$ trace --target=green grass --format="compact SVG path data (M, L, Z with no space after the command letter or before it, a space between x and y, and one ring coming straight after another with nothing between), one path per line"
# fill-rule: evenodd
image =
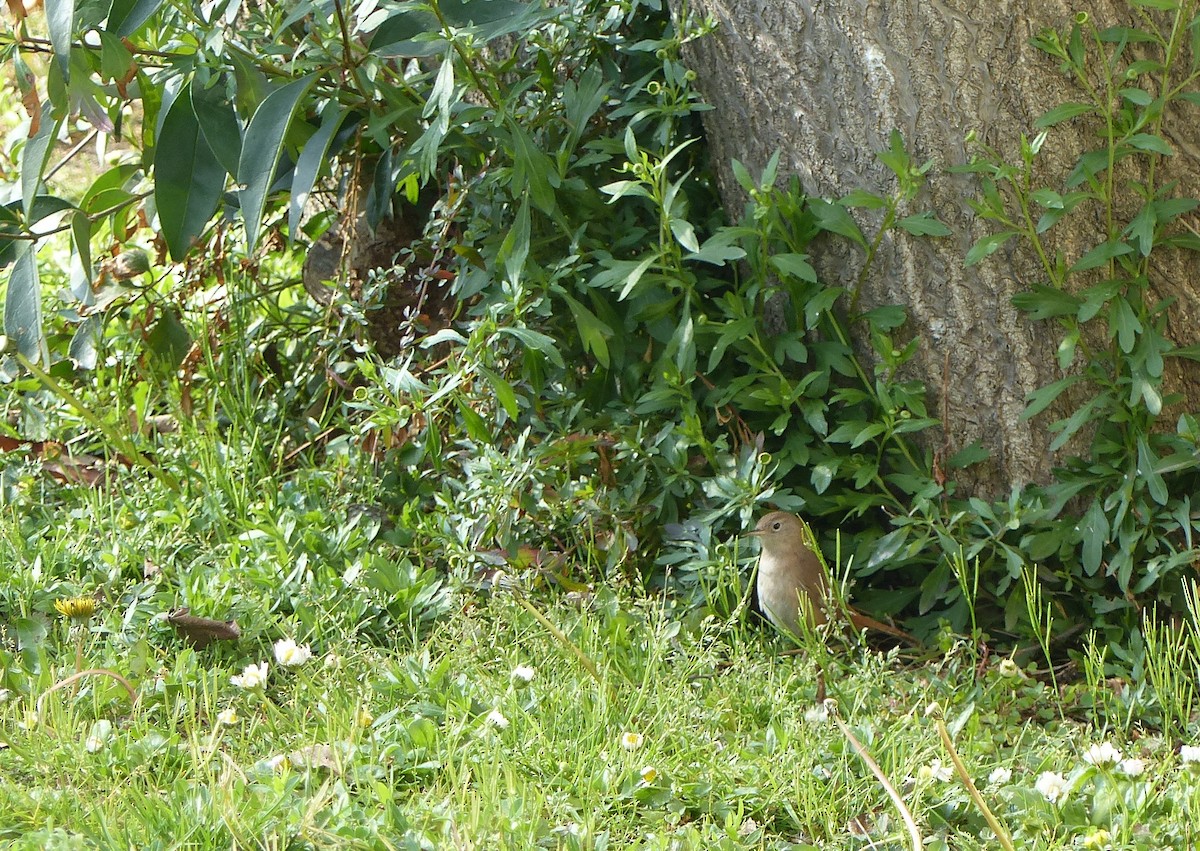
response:
M840 728L820 712L818 669L837 713L904 799L928 848L1000 848L952 765L927 706L938 704L971 779L1018 848L1186 848L1200 812L1200 753L1181 748L1196 740L1194 677L1197 641L1190 627L1147 627L1141 655L1113 660L1096 647L1076 656L1077 673L1036 671L1037 652L1013 660L949 633L923 656L878 652L849 639L813 644L800 656L739 606L752 564L744 547L714 541L697 564L674 560L691 598L646 582L617 554L600 550L604 485L557 458L554 443L519 439L493 447L445 446L440 472L387 464L360 448L352 420L319 450L295 455L294 419L238 369L215 357L197 379L198 412L171 434L138 437L140 449L181 483L182 495L147 471L108 457L109 481L97 487L57 484L32 450L5 452L0 465L0 841L13 848L252 848L657 849L910 848L900 813ZM30 383L8 386L4 403L21 435L75 433L82 421L62 400ZM101 371L79 397L112 427L125 422L126 399L152 382ZM238 621L242 638L192 650L164 617L182 605L200 617ZM272 646L284 638L312 648L312 658L291 668L276 661ZM94 615L73 623L55 609L74 597L98 601ZM1096 766L1084 760L1089 748L1107 742L1120 749L1124 763ZM263 688L241 688L232 679L262 661L270 666ZM171 410L172 390L146 408ZM538 568L518 546L546 557ZM1067 791L1054 796L1054 772Z
M1200 813L1200 776L1180 766L1173 741L1156 738L1141 716L1154 702L1102 683L1077 685L1061 703L1046 684L995 658L981 664L962 642L918 661L850 645L821 658L780 655L782 640L751 624L698 619L634 588L601 589L583 601L538 585L529 597L569 643L553 635L502 583L486 588L449 563L419 564L430 542L399 546L402 529L371 536L339 509L355 495L336 471L308 470L248 491L230 476L209 496L175 504L154 484L102 491L54 488L35 477L2 517L3 537L16 555L4 600L10 608L0 681L7 690L0 706L0 837L15 848L758 848L869 847L849 826L859 818L879 848L907 848L898 812L837 727L814 714L819 662L838 711L901 792L932 848L998 848L957 778L944 779L949 760L925 707L940 703L971 775L1021 848L1105 847L1097 831L1108 830L1114 848L1190 848L1190 825ZM244 638L197 651L186 647L160 617L182 597L214 618L237 614ZM1146 761L1140 778L1086 765L1080 754L1102 740ZM97 590L105 597L92 619L75 625L54 612L53 600ZM272 642L285 634L311 646L314 658L294 668L272 657ZM50 693L49 689L78 668L108 668L134 683L135 705L112 678L89 676ZM1056 806L1034 787L1046 770L1067 775L1073 790ZM264 689L239 689L230 678L262 660L271 667ZM1103 727L1119 711L1088 711L1088 703L1128 704L1124 724ZM420 534L434 534L445 517L420 517ZM987 782L997 767L1013 771L1005 785ZM535 669L529 683L513 674L521 665ZM599 681L580 663L576 650L595 665ZM408 600L389 614L390 597Z

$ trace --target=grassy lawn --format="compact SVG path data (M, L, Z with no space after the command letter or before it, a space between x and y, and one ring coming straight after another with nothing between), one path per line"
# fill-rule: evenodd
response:
M1193 694L1153 659L1193 658L1185 639L1150 649L1141 686L1105 679L1099 653L1083 656L1073 683L1058 682L1029 662L984 655L951 636L919 657L848 642L784 656L785 642L749 617L720 619L620 578L570 593L518 559L497 574L498 555L471 544L470 511L448 487L437 512L373 512L381 481L357 466L353 452L330 453L321 467L270 472L278 447L263 449L235 426L222 435L186 430L166 441L191 477L180 496L144 474L117 467L106 486L59 486L31 453L9 455L0 543L7 551L0 677L0 838L15 848L911 848L899 809L817 699L819 668L835 710L899 792L929 848L1001 848L957 774L926 707L938 703L969 775L1019 848L1191 848L1200 777L1186 739ZM186 603L194 616L237 620L241 638L193 649L166 620L166 613ZM740 566L731 556L712 581L730 585L750 568L743 551ZM591 552L558 572L584 576L604 559Z
M979 442L955 450L906 364L919 350L901 305L856 306L875 253L899 232L936 237L951 230L918 204L926 171L897 134L881 159L896 180L833 202L777 180L778 153L760 174L733 170L753 202L739 223L724 220L700 137L701 100L681 52L710 22L671 22L656 3L582 3L542 10L530 31L458 32L438 14L441 64L417 62L432 41L371 42L359 62L346 27L275 4L233 6L250 39L194 38L192 12L180 6L136 60L115 36L58 64L40 40L21 48L32 65L60 67L46 97L62 113L120 94L138 69L140 142L129 148L85 143L74 117L51 160L33 162L55 134L9 132L6 307L0 369L0 847L20 849L1176 849L1200 847L1200 753L1193 492L1198 424L1190 413L1163 428L1163 358L1196 355L1163 336L1167 306L1146 298L1150 247L1179 239L1161 227L1192 208L1169 184L1133 184L1127 205L1090 151L1077 166L1106 210L1109 231L1074 266L1046 260L1052 283L1011 300L1033 320L1061 319L1060 379L1029 395L1025 417L1038 416L1078 379L1079 407L1053 426L1054 449L1099 422L1091 452L1069 457L1060 478L991 504L952 478L988 454ZM803 636L801 652L751 613L752 544L729 533L774 506L824 518L821 540L856 547L857 601L905 610L927 646L902 650L839 634ZM963 258L971 266L1019 235L1043 253L1039 236L1086 196L1035 187L1027 173L1045 134L1022 142L1024 173L989 149L970 169L986 178L979 218L1004 225ZM371 272L344 270L322 305L303 291L302 247L335 221L349 225L366 186L364 222L407 208L423 237ZM1133 84L1156 60L1102 63L1113 79L1092 113L1107 120L1108 163L1144 153L1148 176L1169 145L1154 134L1177 86L1173 34L1158 82ZM325 172L349 185L286 239L278 206L262 215L286 155L297 200ZM808 252L835 235L866 251L858 282L819 279ZM31 129L40 95L0 90L0 125ZM42 178L51 192L47 230L16 235L41 204L18 196ZM1109 279L1077 299L1065 276L1104 265ZM1067 49L1043 32L1041 50L1081 65L1080 16ZM374 326L401 354L384 364L372 358ZM1118 27L1119 51L1163 39ZM1046 128L1082 114L1073 101L1042 115ZM273 34L260 58L225 49ZM1002 210L1008 192L1019 201L1028 234ZM59 172L71 152L95 148L96 160ZM864 235L854 216L878 211L884 224ZM395 6L365 3L355 26ZM511 58L486 43L522 42Z

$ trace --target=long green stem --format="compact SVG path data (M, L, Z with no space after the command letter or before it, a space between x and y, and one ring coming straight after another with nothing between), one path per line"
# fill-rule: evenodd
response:
M935 720L939 735L960 779L966 787L971 798L984 817L988 824L1000 843L1006 851L1015 851L1015 847L1007 831L988 806L972 780L954 745L944 720L940 719Z

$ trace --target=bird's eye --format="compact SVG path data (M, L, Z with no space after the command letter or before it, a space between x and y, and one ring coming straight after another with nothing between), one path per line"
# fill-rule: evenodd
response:
M771 525L774 531L779 531L782 527L782 526L781 522L777 521Z

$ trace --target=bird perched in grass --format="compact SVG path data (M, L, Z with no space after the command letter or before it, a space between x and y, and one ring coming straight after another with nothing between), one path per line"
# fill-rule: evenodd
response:
M815 551L810 531L800 518L791 513L776 511L764 516L749 535L759 537L761 550L756 587L760 608L771 623L785 633L794 636L800 635L802 621L811 629L827 623L830 617L843 618L857 631L865 629L879 631L913 644L920 644L912 636L835 601L830 594L830 584L824 564Z

